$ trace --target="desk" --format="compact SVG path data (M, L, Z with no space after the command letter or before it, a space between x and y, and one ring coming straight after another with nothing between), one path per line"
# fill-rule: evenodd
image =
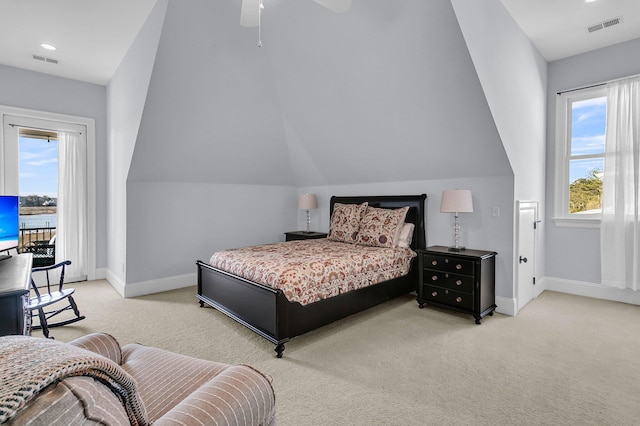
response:
M11 256L11 258L0 261L0 336L12 334L28 334L30 313L24 310L29 298L31 270L32 268L32 254L19 254Z

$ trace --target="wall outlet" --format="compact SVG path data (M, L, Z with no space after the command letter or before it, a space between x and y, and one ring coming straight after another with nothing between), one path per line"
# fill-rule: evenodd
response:
M499 206L493 206L492 211L492 216L495 217L500 217L500 210Z

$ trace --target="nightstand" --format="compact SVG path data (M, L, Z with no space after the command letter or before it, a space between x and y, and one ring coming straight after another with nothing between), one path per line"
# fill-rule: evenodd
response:
M433 246L423 250L418 250L419 274L418 296L417 301L420 308L424 308L425 303L447 308L473 315L477 324L481 324L481 319L487 315L492 315L496 307L495 302L495 260L496 252L470 249L454 252L443 246Z
M285 232L285 241L301 240L310 239L315 239L326 238L328 234L326 233L318 232L294 231L289 232Z

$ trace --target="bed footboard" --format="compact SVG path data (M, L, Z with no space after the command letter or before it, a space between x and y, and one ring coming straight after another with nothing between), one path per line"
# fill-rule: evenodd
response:
M274 344L277 357L281 358L285 348L284 344L292 338L374 306L417 289L417 270L414 262L410 273L406 276L367 287L303 306L299 303L288 301L282 292L233 275L215 268L201 261L197 261L198 273L198 291L196 296L202 306L206 304L222 312Z
M200 306L209 305L220 311L275 344L278 357L282 357L285 342L289 341L286 300L282 292L267 287L230 274L215 268L201 261L197 261L198 275L198 291L196 296L200 302Z

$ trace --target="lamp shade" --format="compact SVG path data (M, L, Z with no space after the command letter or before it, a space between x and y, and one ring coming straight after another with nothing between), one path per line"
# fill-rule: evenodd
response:
M472 195L470 190L457 190L444 190L442 194L441 205L440 212L447 213L457 213L461 212L468 213L473 212Z
M317 199L315 194L310 194L306 193L308 194L303 194L299 196L298 207L300 209L310 210L311 209L315 209L318 207L317 203Z

